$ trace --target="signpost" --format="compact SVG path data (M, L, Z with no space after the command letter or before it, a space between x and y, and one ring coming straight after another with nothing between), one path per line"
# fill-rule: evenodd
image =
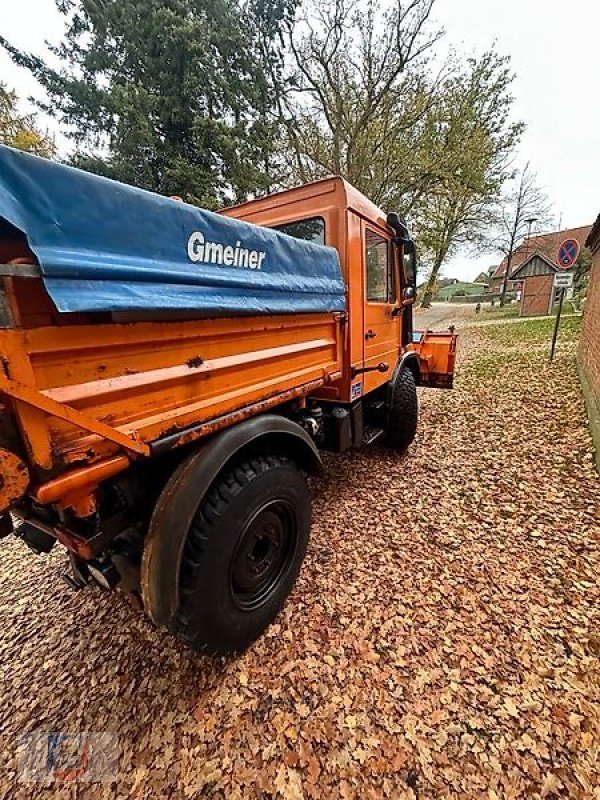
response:
M573 273L559 272L555 274L552 292L554 296L554 289L560 289L559 301L556 316L551 346L550 361L552 362L554 355L559 326L564 299L565 289L573 287ZM559 270L568 270L574 265L579 255L580 249L579 241L571 238L563 241L558 248L557 258L556 262Z

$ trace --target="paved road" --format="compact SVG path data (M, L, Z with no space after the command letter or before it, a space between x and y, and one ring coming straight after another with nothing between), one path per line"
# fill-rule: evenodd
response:
M589 798L598 796L600 629L600 482L595 472L574 361L575 344L562 338L554 365L547 364L547 341L528 341L526 350L486 330L466 330L460 339L458 377L453 392L423 390L419 436L403 458L382 448L327 456L325 474L313 484L315 498L311 544L298 584L276 623L242 658L223 660L202 659L153 626L122 598L93 588L74 594L60 579L66 558L58 547L48 557L35 557L15 538L0 541L0 798L130 799L251 798L286 800L337 798ZM23 733L39 729L53 732L110 731L119 736L119 775L117 783L51 787L17 783L17 746ZM436 320L450 323L454 310L445 305Z
M475 320L475 306L472 304L446 303L433 303L429 309L422 309L417 306L414 310L414 325L417 330L428 328L434 330L443 330L454 324L458 330L465 321Z

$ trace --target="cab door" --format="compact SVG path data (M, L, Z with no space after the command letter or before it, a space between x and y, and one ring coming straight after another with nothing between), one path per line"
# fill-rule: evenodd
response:
M390 236L383 231L365 222L363 226L363 274L364 278L363 351L363 394L367 393L390 380L400 352L401 317L397 296L398 284L394 250Z

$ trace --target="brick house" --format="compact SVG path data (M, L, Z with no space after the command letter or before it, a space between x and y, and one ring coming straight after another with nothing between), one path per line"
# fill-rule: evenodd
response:
M587 239L586 244L592 252L592 262L578 354L578 365L586 402L592 435L594 439L596 450L596 462L600 472L600 215L599 215Z
M582 249L591 230L591 225L569 229L532 236L522 242L513 252L511 264L511 273L507 285L508 291L514 291L518 288L519 280L513 280L516 271L535 254L539 254L548 262L555 264L557 252L561 242L569 238L577 239ZM507 270L507 258L506 256L496 268L492 276L490 292L497 295L501 293L503 280Z
M525 261L512 272L512 276L517 284L521 286L521 293L520 316L538 316L550 314L555 300L554 277L559 268L548 258L536 251Z

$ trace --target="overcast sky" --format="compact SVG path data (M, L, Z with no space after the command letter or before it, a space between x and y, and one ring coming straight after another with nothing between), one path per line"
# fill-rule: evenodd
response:
M572 0L559 6L544 0L504 0L494 3L477 0L436 0L435 18L446 30L446 44L466 53L479 53L495 44L498 52L510 55L516 76L513 92L516 98L515 115L528 125L519 150L519 162L529 161L554 204L555 217L562 220L562 227L574 227L592 222L600 211L600 104L595 97L600 33L600 4L595 0ZM63 21L56 10L54 0L5 0L1 32L10 42L37 54L45 53L44 41L59 42ZM39 89L27 71L17 67L0 51L0 79L22 97L40 95ZM468 256L456 257L445 269L446 275L472 280L482 268L499 261L494 253L476 259ZM56 132L56 124L50 119L46 125Z

